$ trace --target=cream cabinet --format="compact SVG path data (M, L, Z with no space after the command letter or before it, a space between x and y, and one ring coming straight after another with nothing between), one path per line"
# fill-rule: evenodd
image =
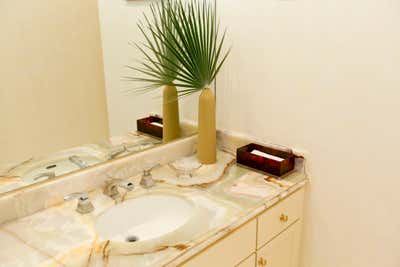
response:
M303 198L304 194L302 190L293 194L282 201L276 205L272 207L258 217L258 229L257 248L260 248L295 222L301 218L303 202Z
M180 266L187 267L297 267L299 255L301 230L301 224L303 205L304 189L300 189L264 212L257 217L248 222L222 239L207 248Z
M257 250L257 258L256 265L258 267L298 267L298 260L300 245L300 237L301 229L300 222L296 222L264 246Z
M211 246L190 260L182 266L189 267L216 267L235 266L245 259L251 254L255 252L256 246L255 240L256 234L256 220L252 220L226 237Z

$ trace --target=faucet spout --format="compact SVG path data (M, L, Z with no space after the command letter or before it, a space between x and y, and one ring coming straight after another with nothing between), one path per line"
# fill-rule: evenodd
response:
M112 178L112 179L107 180L106 183L103 193L108 196L115 200L121 198L121 195L119 191L118 190L119 187L124 189L127 191L132 191L134 188L134 183L128 180Z
M56 177L55 172L43 172L45 173L40 173L32 179L35 181L40 179L43 178L47 177L49 179L55 178Z

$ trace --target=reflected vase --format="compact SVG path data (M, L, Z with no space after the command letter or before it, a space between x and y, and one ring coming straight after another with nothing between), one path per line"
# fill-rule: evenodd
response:
M176 139L180 137L179 111L179 106L177 90L175 86L165 86L163 90L163 143L169 142Z

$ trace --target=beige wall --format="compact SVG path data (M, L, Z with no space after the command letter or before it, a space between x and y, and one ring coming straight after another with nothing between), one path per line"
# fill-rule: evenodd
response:
M138 50L130 45L131 42L140 42L144 40L137 26L139 20L142 16L143 12L147 11L150 1L144 0L131 1L121 0L99 0L99 8L104 64L107 97L110 125L110 131L112 135L120 135L136 128L136 120L140 117L144 117L150 113L161 113L162 101L160 92L153 92L145 94L140 94L134 93L133 89L141 84L128 82L122 78L133 74L125 65L134 64L142 59L142 57Z
M108 136L107 110L104 89L102 56L99 31L97 1L93 0L79 1L75 0L29 1L1 0L0 5L0 123L0 162L19 160L35 155L44 154L64 148L103 139Z
M313 1L309 0L255 0L247 2L242 0L217 0L222 23L229 25L229 34L233 49L232 55L217 81L218 95L218 127L246 133L262 140L307 149L311 154L310 168L312 179L308 192L302 259L302 267L400 267L399 249L400 245L400 176L398 172L400 140L400 126L398 122L400 91L400 2L396 0Z

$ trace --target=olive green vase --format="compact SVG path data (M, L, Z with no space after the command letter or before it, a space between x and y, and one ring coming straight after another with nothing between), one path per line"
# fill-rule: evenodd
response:
M214 94L211 89L207 88L202 90L199 99L198 128L198 145L197 152L198 160L203 164L213 164L217 162L216 153L216 109L215 98Z
M165 86L163 90L163 143L169 142L176 139L180 137L179 109L178 95L176 87L172 86Z

